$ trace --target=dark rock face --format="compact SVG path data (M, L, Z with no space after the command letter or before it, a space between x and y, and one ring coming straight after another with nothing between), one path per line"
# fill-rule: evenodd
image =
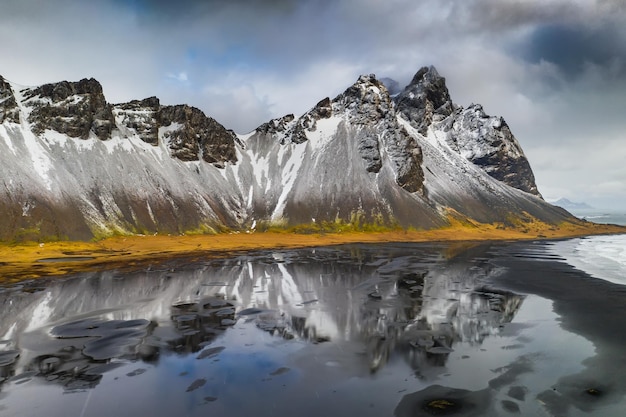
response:
M291 142L297 144L304 143L307 139L305 131L309 131L311 132L316 130L316 124L318 120L328 118L332 116L332 101L327 97L322 100L311 110L301 117L287 130L286 134L290 139Z
M416 73L411 82L394 100L396 104L398 112L403 115L406 120L423 135L426 135L428 127L435 121L440 120L448 116L452 113L454 106L450 98L448 90L445 84L445 78L440 76L434 67L423 67Z
M396 182L405 190L409 192L423 192L424 173L422 169L422 152L420 148L413 138L411 138L404 128L400 128L395 131L395 137L389 142L388 151L396 166L397 173Z
M316 105L309 114L313 118L318 120L323 119L330 118L332 115L332 104L331 99L327 97L322 100L316 104Z
M169 140L168 144L172 156L184 161L197 161L201 158L199 157L200 149L200 138L193 128L189 129L185 127L187 122L198 123L201 116L196 112L182 105L180 106L167 106L163 108L163 111L159 113L158 118L159 124L165 127L170 126L174 123L180 123L181 126L177 129L165 133L164 138Z
M359 153L365 162L367 172L378 173L382 167L382 163L378 138L381 122L388 122L389 111L392 106L386 89L373 75L362 76L350 87L343 93L333 100L338 103L344 111L348 112L350 121L354 126L358 127L355 139L358 144Z
M511 132L510 128L502 118L489 116L484 111L482 106L473 104L466 109L459 109L448 119L441 123L441 127L447 134L447 141L449 146L474 164L480 167L492 177L510 186L535 195L540 196L531 167L518 142Z
M356 136L359 151L366 164L366 171L377 173L382 167L382 160L380 150L381 146L385 148L394 166L396 173L396 182L405 190L409 192L421 191L423 184L422 157L421 150L413 138L397 123L395 110L389 93L384 85L372 75L360 77L357 82L333 100L348 113L351 125L358 127L358 132Z
M384 85L373 74L362 76L344 92L333 99L325 98L304 115L297 119L292 115L270 121L260 126L255 132L266 135L273 135L281 140L281 144L289 143L302 144L308 140L307 132L316 132L318 121L335 116L344 118L350 128L351 140L355 140L358 153L363 160L365 171L372 173L379 173L383 166L382 151L386 151L392 163L398 185L410 193L422 191L424 178L421 165L422 161L421 149L412 137L398 123L394 106L388 91Z
M19 110L14 95L10 86L8 82L4 78L0 76L0 123L7 121L14 123L19 123Z
M143 100L134 100L130 102L121 104L114 106L114 112L123 125L134 130L143 141L152 145L158 145L158 130L157 115L160 108L160 103L158 98L154 97L150 97Z
M101 85L95 79L84 79L78 82L62 82L44 85L24 92L24 105L32 108L29 118L33 131L37 134L42 134L48 128L75 138L87 139L92 132L101 140L109 139L118 120L120 130L129 129L135 133L145 142L156 146L159 142L159 127L170 127L175 123L179 125L171 129L166 129L164 135L167 139L172 156L185 161L197 161L201 159L222 168L226 162L236 162L235 142L236 135L196 108L184 105L172 106L162 106L156 97L133 101L113 106L107 103L103 94ZM0 87L0 96L7 96L3 106L2 118L14 117L19 122L19 114L12 112L14 99L8 84L3 81Z
M185 105L162 106L158 114L158 123L160 127L167 127L175 123L181 126L165 133L165 137L169 139L169 147L173 156L184 161L196 161L200 159L222 168L227 161L233 163L237 162L235 147L236 135L232 131L225 128L215 120L207 116L197 108Z
M259 126L256 131L263 134L272 134L285 133L289 128L290 123L295 120L295 116L291 113L280 118L273 119Z
M84 79L78 82L69 82L65 81L51 84L47 84L25 92L25 104L33 108L28 119L33 126L33 130L36 134L40 134L46 129L51 129L74 138L87 139L91 131L101 140L108 139L115 125L111 106L107 104L99 82L93 79Z
M144 142L157 146L159 142L159 128L166 128L162 139L166 139L172 156L184 161L197 161L201 159L218 167L223 167L226 162L237 162L235 147L236 135L211 118L206 116L201 110L187 105L161 106L157 97L152 97L142 100L136 100L114 106L114 112L119 123L125 127L133 130Z

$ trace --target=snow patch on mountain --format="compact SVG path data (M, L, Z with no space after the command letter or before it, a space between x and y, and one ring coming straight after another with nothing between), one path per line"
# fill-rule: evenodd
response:
M310 143L313 151L319 152L323 152L332 146L332 141L337 131L339 124L345 120L341 117L334 116L324 119L320 119L316 121L315 126L313 130L307 130L305 133L309 143Z

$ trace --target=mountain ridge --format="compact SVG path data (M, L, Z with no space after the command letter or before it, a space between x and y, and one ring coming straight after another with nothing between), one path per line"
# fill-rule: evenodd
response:
M6 215L0 221L0 239L88 239L126 233L174 233L246 230L274 225L283 227L320 222L359 225L374 224L384 227L436 228L448 225L450 212L481 222L515 223L512 219L534 219L553 224L572 218L570 214L543 201L521 147L502 118L487 116L479 104L464 109L452 102L444 80L433 67L422 67L409 85L393 97L374 75L364 75L334 99L324 98L301 116L288 115L268 121L246 135L238 135L191 105L163 106L156 97L119 104L106 103L100 84L93 78L23 89L0 78L0 157L3 188L0 192L0 206Z

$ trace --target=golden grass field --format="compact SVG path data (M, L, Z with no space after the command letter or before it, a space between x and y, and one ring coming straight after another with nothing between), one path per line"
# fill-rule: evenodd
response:
M360 243L405 242L526 240L567 238L588 235L626 233L626 227L591 223L582 221L566 222L558 226L532 221L510 227L491 224L482 224L467 220L451 220L449 227L430 230L403 230L376 232L295 233L275 231L271 232L231 233L208 235L186 235L176 236L162 235L113 237L91 242L70 241L42 243L0 244L0 282L7 283L36 278L107 269L138 269L177 259L195 260L228 256L231 252L265 249L280 249Z

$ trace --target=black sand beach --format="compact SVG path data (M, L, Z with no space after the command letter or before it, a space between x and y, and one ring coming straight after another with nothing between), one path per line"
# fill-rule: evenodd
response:
M103 416L155 415L218 416L326 415L395 416L441 415L462 416L542 415L563 416L616 416L624 407L626 356L625 287L601 281L571 267L547 249L549 242L520 242L516 243L412 244L357 245L249 253L229 259L214 259L187 265L178 262L133 272L104 271L65 278L27 282L0 289L0 411L3 416L76 415Z
M538 397L555 416L568 415L568 411L573 408L595 415L619 415L624 409L624 396L626 392L626 293L626 287L592 277L546 255L540 243L539 250L530 249L526 244L514 244L497 248L494 263L506 267L507 273L500 276L494 281L495 285L516 292L536 295L552 300L554 311L558 314L561 327L594 343L595 355L584 361L584 371L557 379L552 390L541 393Z

